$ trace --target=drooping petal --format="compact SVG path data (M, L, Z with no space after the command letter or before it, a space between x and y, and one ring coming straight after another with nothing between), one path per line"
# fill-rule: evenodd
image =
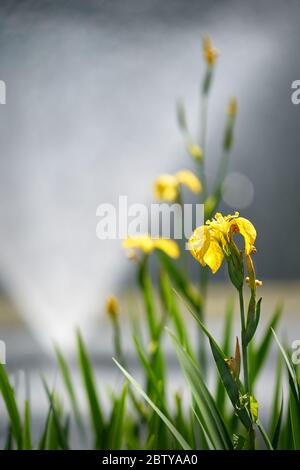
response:
M171 202L175 201L178 196L178 183L177 178L173 175L167 174L163 174L156 179L154 183L154 195L157 200L165 200Z
M174 240L164 239L156 239L158 240L153 240L154 246L155 248L160 250L164 252L170 257L175 259L179 257L180 255L180 251L178 245Z
M195 174L188 170L182 170L178 172L177 172L175 176L176 176L177 180L180 184L184 185L194 193L197 194L201 192L202 190L202 185L199 179Z
M216 239L212 238L211 238L209 247L204 256L204 263L208 265L212 271L214 273L213 274L217 272L221 265L223 260L224 256L222 249L219 243Z
M129 236L126 240L123 241L123 247L126 249L138 249L142 251L147 254L149 254L155 248L154 243L154 242L148 234L144 234L146 235Z
M204 256L209 248L210 244L210 237L209 228L206 226L200 226L195 230L190 238L188 243L188 247L194 257L201 265L205 266Z
M248 220L242 217L239 217L235 219L230 223L237 225L240 234L244 237L245 245L245 252L246 254L250 254L254 244L256 237L256 230L252 223Z

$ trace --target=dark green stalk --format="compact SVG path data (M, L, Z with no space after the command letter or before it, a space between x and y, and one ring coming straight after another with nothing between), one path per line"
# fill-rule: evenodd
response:
M242 286L239 290L240 313L241 319L241 330L242 352L243 365L244 379L244 383L245 393L250 401L250 386L249 379L248 358L247 345L245 341L246 326L244 306L243 290ZM248 432L249 432L249 448L254 451L255 445L255 434L254 429L252 425ZM251 417L250 407L249 403L249 413Z

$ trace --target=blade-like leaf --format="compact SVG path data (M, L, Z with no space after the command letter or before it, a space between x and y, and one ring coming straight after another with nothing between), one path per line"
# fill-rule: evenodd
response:
M150 398L143 390L136 380L113 358L113 360L125 376L135 389L144 399L158 415L165 424L169 430L184 450L191 450L191 448L184 438L169 419L165 415L154 403Z
M181 313L178 308L175 297L174 297L168 274L166 272L163 268L159 279L160 291L162 300L164 307L168 312L173 322L176 329L176 332L181 343L189 352L192 356L193 354L192 349L186 327L185 326L183 317Z
M260 421L256 421L258 422L256 423L263 439L266 446L268 450L273 450L272 444L270 439L263 426L261 422Z
M202 303L202 298L197 292L193 290L191 286L185 277L165 253L157 251L158 256L163 265L170 277L177 290L181 293L184 298L197 312L200 310Z
M289 377L289 381L291 390L297 402L299 403L298 385L296 373L286 352L279 340L274 330L272 328L272 332L280 350L286 365L288 371Z
M225 361L226 358L224 353L197 315L189 306L186 306L202 330L209 340L213 355L222 381L229 397L234 407L235 411L239 417L244 426L248 429L251 427L252 423L248 413L245 408L240 408L239 403L239 388L238 384L234 379Z
M281 403L280 410L278 418L274 431L272 438L272 446L275 451L278 447L279 439L281 430L283 411L283 399L282 397Z
M296 399L293 393L290 394L289 411L290 415L292 432L292 436L294 444L294 449L296 450L300 450L300 408L299 403Z
M0 389L4 402L6 406L7 413L9 417L11 430L13 436L16 442L18 449L22 449L22 439L23 435L22 430L22 424L17 404L15 398L14 391L10 383L4 366L0 363Z
M109 449L113 449L117 450L122 448L122 439L125 434L124 430L125 408L126 401L127 395L127 383L125 383L123 388L122 393L120 398L116 400L110 424L109 439Z
M30 408L28 400L25 400L24 409L24 417L23 438L23 449L28 450L32 449L31 425L30 414Z
M214 448L219 449L233 449L233 445L224 422L209 391L201 377L201 374L197 366L193 360L183 348L173 333L168 330L175 346L176 352L182 369L190 386L195 400L197 404L197 408L196 413L200 412L201 416L198 415L201 423Z
M230 347L232 343L232 335L234 312L234 304L233 299L230 299L226 307L225 321L224 326L223 336L224 340L222 347L224 353L228 358L230 355ZM216 399L217 405L220 411L223 411L225 406L225 396L226 398L225 389L222 380L218 376L217 381Z
M53 419L53 423L55 431L57 437L57 441L59 445L62 450L68 450L69 446L66 437L63 427L60 422L59 415L54 400L54 395L52 391L51 393L45 381L46 380L43 380L44 388L46 392L48 398L52 413L51 415Z
M68 365L63 355L58 346L55 346L55 350L57 361L66 390L69 397L77 424L81 431L83 430L83 425L76 396L72 382L70 370Z
M272 318L270 322L265 331L265 333L258 347L254 348L252 361L253 367L250 367L250 380L253 385L258 376L263 366L267 356L269 349L271 345L272 335L272 329L274 330L279 322L282 311L282 305L278 305Z
M104 422L100 406L97 392L95 382L93 371L83 340L79 332L77 333L78 360L80 368L85 390L90 410L90 415L95 437L95 443L97 448L100 448L102 443L104 424Z

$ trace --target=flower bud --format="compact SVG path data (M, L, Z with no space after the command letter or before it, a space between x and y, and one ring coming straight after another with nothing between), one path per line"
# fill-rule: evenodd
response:
M119 311L119 305L118 301L116 297L112 295L111 295L107 298L106 303L106 311L109 316L114 320L117 318Z
M200 146L196 145L198 144L189 143L187 146L188 153L189 153L194 160L201 162L203 159L203 152Z

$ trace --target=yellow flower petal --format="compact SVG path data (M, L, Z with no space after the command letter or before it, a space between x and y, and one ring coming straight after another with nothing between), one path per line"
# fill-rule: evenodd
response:
M180 251L178 246L176 242L172 240L166 239L156 239L158 240L153 240L154 246L157 249L159 249L164 252L170 257L175 259L179 257L180 255Z
M142 251L147 254L149 254L154 249L154 245L153 241L150 236L146 234L146 235L129 236L127 239L123 241L123 247L126 249L138 249Z
M218 242L218 241L213 238L211 238L210 244L208 249L204 256L204 262L209 266L213 273L214 274L217 272L221 265L224 257L223 251Z
M195 259L201 264L205 266L204 256L208 249L210 244L210 235L208 227L204 226L200 226L195 230L190 238L188 243L188 247Z
M172 202L176 200L178 196L178 183L177 178L173 175L167 174L163 174L156 179L154 183L154 195L157 200L164 200Z
M252 223L248 220L244 218L240 217L237 218L231 221L231 225L237 225L239 233L244 237L245 243L245 252L247 255L251 253L256 237L256 230Z
M147 234L143 235L131 236L127 238L127 239L123 241L123 247L127 249L138 249L146 254L150 254L154 249L159 249L165 252L169 256L173 258L179 258L180 252L177 244L175 241L166 239L153 239Z
M190 190L196 194L200 193L202 190L202 186L200 181L196 175L190 171L188 170L182 170L178 172L177 172L175 176L180 184L182 184L189 188Z

